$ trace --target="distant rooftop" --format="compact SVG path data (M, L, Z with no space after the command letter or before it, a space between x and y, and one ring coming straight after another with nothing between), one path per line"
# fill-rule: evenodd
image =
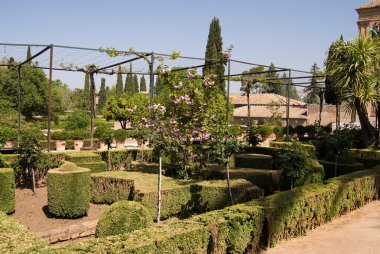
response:
M372 1L364 4L356 9L356 10L367 9L378 7L380 7L380 0L374 0L376 1Z
M256 105L261 104L272 104L270 103L286 104L286 97L277 94L271 93L252 93L254 94L250 94L250 104ZM230 94L230 99L232 104L235 105L247 105L247 98L245 94L241 93L237 94ZM304 106L305 104L306 103L297 100L291 99L290 100L290 104L293 105L297 105Z

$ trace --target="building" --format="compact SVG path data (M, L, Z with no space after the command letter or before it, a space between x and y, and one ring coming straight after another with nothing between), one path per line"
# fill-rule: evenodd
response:
M359 34L370 34L370 28L374 26L375 22L376 23L380 24L380 0L376 0L364 4L356 9L357 12L359 16L357 24L358 26L358 30Z

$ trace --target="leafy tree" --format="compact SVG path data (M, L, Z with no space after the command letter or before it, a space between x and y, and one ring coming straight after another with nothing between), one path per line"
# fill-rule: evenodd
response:
M75 111L69 114L65 125L65 129L68 130L87 130L90 124L90 116L88 112L88 111L79 110L75 110Z
M279 74L276 72L274 72L276 69L273 63L271 63L268 69L269 72L265 74L265 76L268 80L269 81L264 81L263 86L262 84L261 92L266 93L272 93L282 95L284 96L285 94L285 90L279 79Z
M378 86L378 77L380 54L380 41L366 36L360 36L352 41L346 42L340 39L333 43L330 48L328 57L325 62L327 74L331 76L336 83L336 88L341 93L343 102L346 102L347 109L352 112L357 112L361 126L362 147L367 147L371 142L375 141L375 133L374 128L369 120L367 109L367 105L379 103Z
M221 34L221 29L218 18L214 17L210 24L208 38L206 47L205 58L205 67L203 68L203 72L204 76L213 74L217 76L216 84L220 88L220 92L225 93L225 81L221 78L224 74L225 69L224 65L222 61L219 60L223 58L222 49L223 51L223 44Z
M101 84L99 92L99 99L97 107L98 111L101 112L106 102L107 98L106 88L105 81L106 81L105 78L101 78Z
M91 95L90 86L89 73L87 73L86 72L85 77L83 92L83 110L90 110L91 102Z
M123 88L122 73L120 65L118 68L117 78L116 87L116 96L121 96L123 93Z
M16 109L15 111L15 105L5 97L0 97L0 113L1 111L0 118L0 128L2 128L17 129L18 121L18 113Z
M135 92L135 88L134 83L132 72L132 65L130 62L130 66L128 74L126 75L125 88L125 92L133 93Z
M33 116L38 115L47 115L47 103L48 85L48 81L45 74L41 69L26 66L21 69L21 113L25 116L26 120L30 120ZM17 71L14 69L0 68L0 85L1 95L6 98L13 104L15 109L17 109L18 101L18 86Z
M139 92L139 88L138 79L137 75L135 74L133 78L133 82L134 90L135 93Z
M146 82L144 75L143 75L140 80L140 92L145 92L147 91Z
M319 81L321 79L317 77L320 73L319 68L316 63L314 63L310 70L312 73L312 78L310 81L310 85L304 89L304 91L306 94L304 101L308 104L318 104L320 103L321 87L318 83L318 79Z
M147 108L149 102L146 94L135 93L135 94L125 93L118 97L114 96L108 99L102 113L107 120L114 120L119 121L123 129L127 129L126 128L127 123L132 123L134 126L141 122L141 117L146 117L148 113Z

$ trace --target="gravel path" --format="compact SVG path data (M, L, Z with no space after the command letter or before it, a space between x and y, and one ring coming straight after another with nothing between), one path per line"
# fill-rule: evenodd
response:
M380 201L375 201L359 209L341 217L335 219L331 222L321 226L314 230L309 232L307 236L292 239L288 241L280 243L274 248L260 252L263 254L278 254L282 253L301 254L334 253L356 254L360 253L371 254L380 253Z

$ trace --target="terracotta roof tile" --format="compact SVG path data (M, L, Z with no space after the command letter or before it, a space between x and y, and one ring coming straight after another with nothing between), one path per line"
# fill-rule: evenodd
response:
M262 93L260 94L250 94L250 104L268 104L273 103L286 104L286 97L277 94L269 93ZM231 103L234 105L247 105L247 99L245 94L230 94ZM305 103L300 101L291 99L290 102L291 105L305 105Z
M380 0L374 0L376 1L372 1L364 4L357 8L356 10L363 9L367 9L376 7L380 7Z
M272 116L272 112L271 111L268 107L264 106L251 106L251 117L256 118L268 118ZM289 113L291 114L289 115L291 119L307 119L306 112L307 114L307 108L291 107ZM248 110L248 106L242 106L244 107L235 108L233 114L234 117L247 117ZM277 110L277 112L280 113L282 118L286 118L286 108L284 105Z

